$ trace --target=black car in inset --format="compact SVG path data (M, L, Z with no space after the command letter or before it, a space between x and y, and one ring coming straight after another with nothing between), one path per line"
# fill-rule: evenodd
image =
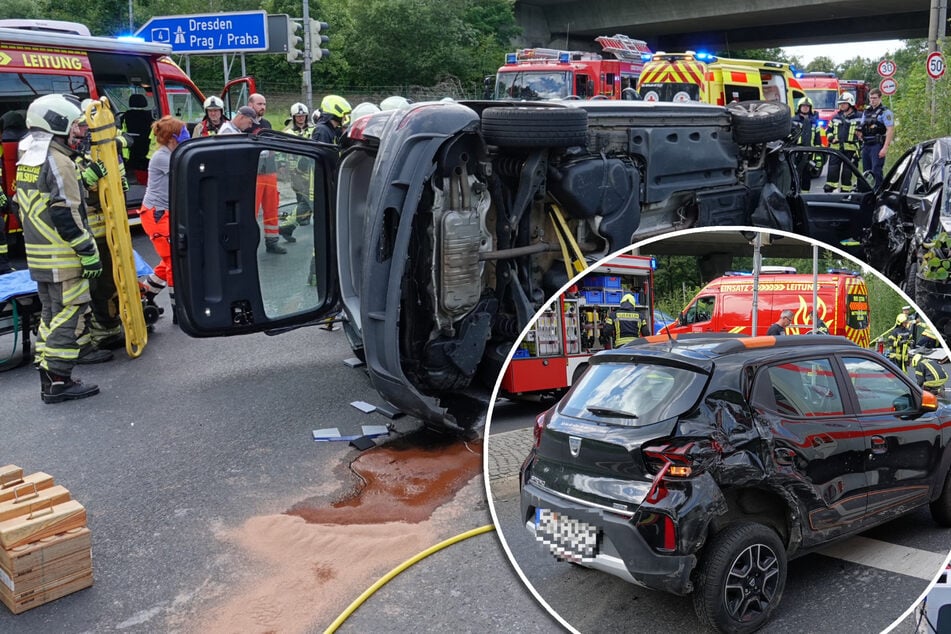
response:
M763 626L781 600L789 559L929 504L936 523L951 527L951 487L949 483L951 408L938 405L935 395L922 391L889 361L840 337L743 337L720 334L690 334L677 337L655 336L591 357L589 370L560 402L536 419L535 444L520 472L522 521L559 559L606 572L649 588L692 597L699 620L722 631L749 632Z

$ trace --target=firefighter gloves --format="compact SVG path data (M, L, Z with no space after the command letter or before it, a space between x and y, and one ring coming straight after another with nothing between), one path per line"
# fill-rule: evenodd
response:
M90 163L88 167L82 172L82 177L85 184L89 187L93 187L107 172L105 165L102 161L96 161Z
M86 279L91 279L98 278L102 273L102 264L98 252L96 252L90 255L80 256L80 260L83 270L82 277Z

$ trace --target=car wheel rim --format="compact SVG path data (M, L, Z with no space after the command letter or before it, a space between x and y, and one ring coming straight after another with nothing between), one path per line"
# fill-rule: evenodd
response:
M775 594L779 579L780 566L778 558L771 548L763 544L755 544L746 548L734 561L727 576L724 591L724 599L728 613L733 619L743 622L753 620L766 612Z

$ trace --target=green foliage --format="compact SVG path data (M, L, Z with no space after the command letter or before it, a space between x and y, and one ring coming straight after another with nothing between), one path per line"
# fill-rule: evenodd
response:
M813 59L806 67L806 71L811 72L834 72L836 69L836 65L831 58L824 56L820 56Z
M895 318L901 311L902 306L910 303L907 298L894 290L879 274L866 272L864 276L869 293L869 304L870 336L873 340L889 330L895 324Z
M924 243L924 252L919 271L920 275L925 279L947 282L951 276L951 239L947 232L941 231L929 242Z

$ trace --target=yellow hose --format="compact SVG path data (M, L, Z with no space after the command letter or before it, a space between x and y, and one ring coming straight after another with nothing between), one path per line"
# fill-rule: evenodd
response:
M460 534L443 541L421 552L400 564L378 580L365 591L345 609L343 613L325 630L323 634L333 634L346 620L355 611L372 595L385 584L409 567L432 554L444 548L474 536L494 530L494 525L486 525Z

